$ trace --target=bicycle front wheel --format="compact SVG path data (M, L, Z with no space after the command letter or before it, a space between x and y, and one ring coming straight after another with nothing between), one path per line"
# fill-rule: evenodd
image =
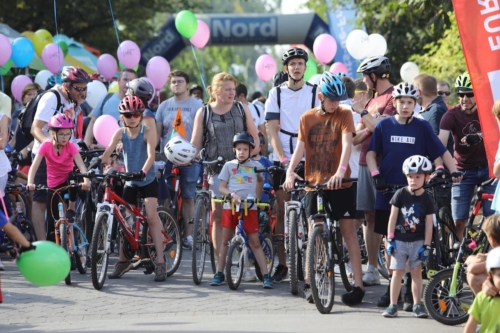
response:
M109 253L107 249L109 249L109 244L107 244L108 222L108 214L98 214L96 220L91 247L91 277L93 285L96 290L100 290L103 287L106 277Z
M309 239L308 250L308 270L310 279L311 289L314 301L317 308L320 313L325 314L330 313L333 306L335 290L333 268L328 253L328 244L323 234L323 229L319 227L315 227Z
M289 265L290 287L290 291L293 295L297 295L298 291L298 261L300 260L298 250L298 224L297 213L295 209L291 209L288 216L289 226Z
M269 234L265 234L263 235L263 239L261 242L261 247L264 253L264 255L266 263L267 270L269 274L271 273L274 263L274 245L272 239L272 238ZM257 276L260 281L263 281L263 277L262 272L257 262L257 260L255 260L255 272Z
M208 225L209 208L207 206L207 201L205 197L201 197L196 201L193 230L194 241L192 249L192 274L194 283L198 285L202 280L207 252L208 235L206 233L206 229Z
M227 282L230 289L235 290L239 287L242 278L244 265L243 250L243 244L236 240L230 243L227 255L226 265L225 270Z
M158 216L164 232L166 232L170 237L172 241L170 243L164 244L163 254L164 254L167 265L167 276L173 275L177 270L180 264L182 257L182 243L181 232L178 224L175 218L170 211L162 207L158 207L157 210Z
M70 247L69 249L68 235L68 231L67 226L63 221L59 226L60 240L60 244L63 249L65 249L70 257L71 265L71 269L74 269L74 258L71 254ZM71 283L71 279L70 272L68 272L68 274L66 278L65 279L65 283L68 285L72 284Z

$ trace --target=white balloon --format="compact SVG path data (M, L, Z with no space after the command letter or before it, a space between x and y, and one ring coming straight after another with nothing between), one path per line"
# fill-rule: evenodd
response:
M400 72L401 76L404 81L409 83L413 83L414 78L419 75L419 70L418 65L413 62L407 62L402 65Z
M350 32L346 40L346 47L350 55L354 58L358 60L362 59L366 57L367 50L369 47L369 40L368 36L366 32L362 30L357 29Z
M45 90L45 89L47 85L47 81L53 74L48 70L45 69L40 71L36 74L34 82L40 85L41 89Z
M315 74L315 75L311 77L308 81L309 83L319 85L320 80L322 76L322 74Z
M384 56L387 50L387 43L385 39L382 35L376 33L368 36L369 42L369 46L367 50L366 56L368 57L377 56Z
M101 82L97 80L93 81L87 85L87 96L86 100L89 105L94 109L101 98L101 97L107 94L107 90L105 85Z

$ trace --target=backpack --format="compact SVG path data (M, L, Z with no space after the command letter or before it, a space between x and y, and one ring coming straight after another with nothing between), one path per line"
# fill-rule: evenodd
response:
M255 104L251 103L249 103L249 105L251 104L254 108L255 109L259 119L260 119L260 113L259 109Z
M34 98L28 104L24 110L20 113L19 118L19 126L23 135L29 143L35 139L31 133L31 130L33 126L34 119L38 106L39 101L44 94L50 92L56 95L57 101L57 105L54 114L58 113L62 106L61 99L59 92L53 89L46 90L48 91L39 90Z
M103 110L105 103L115 94L113 93L108 93L103 100L102 105L101 103L100 112L102 116L103 114Z
M210 115L208 103L203 106L203 140L204 146L208 141L208 124L210 120ZM243 120L244 131L248 130L247 129L246 116L245 111L242 104L239 102L234 102L240 112L242 116Z

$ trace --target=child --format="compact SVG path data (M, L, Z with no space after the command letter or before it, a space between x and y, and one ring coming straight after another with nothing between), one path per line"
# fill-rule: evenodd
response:
M255 148L253 136L244 131L235 135L233 139L233 149L237 158L226 163L219 175L220 182L219 191L222 195L226 196L230 195L237 206L242 199L249 197L259 197L263 184L261 175L254 172L254 167L262 167L261 164L251 159L250 152ZM258 218L256 206L248 211L248 216L244 216L244 229L248 236L250 246L260 267L263 274L263 287L270 290L274 287L268 271L264 254L258 236ZM218 270L211 281L211 286L219 286L224 282L225 278L223 271L226 263L226 257L228 249L228 245L232 238L236 226L238 222L238 215L233 215L227 202L223 208L221 223L223 228L221 248L219 253L218 264Z
M265 168L272 166L273 166L273 163L266 157L260 155L262 149L266 143L264 136L259 132L258 134L260 142L259 148L257 151L256 155L253 156L253 159L258 162ZM266 192L262 192L260 199L260 201L265 202L269 202L269 196ZM266 183L270 184L269 175L267 172L262 174L264 178L264 184Z
M408 260L412 281L412 293L414 302L413 309L413 315L419 318L427 318L428 316L421 302L422 284L421 263L427 259L431 249L430 245L432 236L433 218L435 211L433 202L430 196L423 188L432 170L432 164L427 158L419 155L415 155L406 159L403 164L403 172L407 177L408 186L400 189L395 193L390 202L391 208L388 230L388 244L387 253L392 256L390 268L393 272L393 277L390 283L390 305L383 313L384 317L396 317L398 313L398 298L401 288L401 282Z
M469 311L469 318L464 329L464 333L472 333L476 332L478 324L482 324L478 332L500 332L500 298L498 294L492 297L482 292L479 292L473 303L473 304ZM488 280L500 291L500 248L497 247L488 253L488 256L486 262L486 269L488 276Z

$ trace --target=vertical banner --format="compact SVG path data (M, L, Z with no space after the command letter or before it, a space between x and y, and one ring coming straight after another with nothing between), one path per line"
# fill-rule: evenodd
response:
M461 41L469 73L471 78L487 155L490 173L492 177L493 166L495 157L499 144L499 128L496 120L492 113L492 108L494 101L500 98L500 0L494 0L484 1L480 0L453 0L453 4Z

